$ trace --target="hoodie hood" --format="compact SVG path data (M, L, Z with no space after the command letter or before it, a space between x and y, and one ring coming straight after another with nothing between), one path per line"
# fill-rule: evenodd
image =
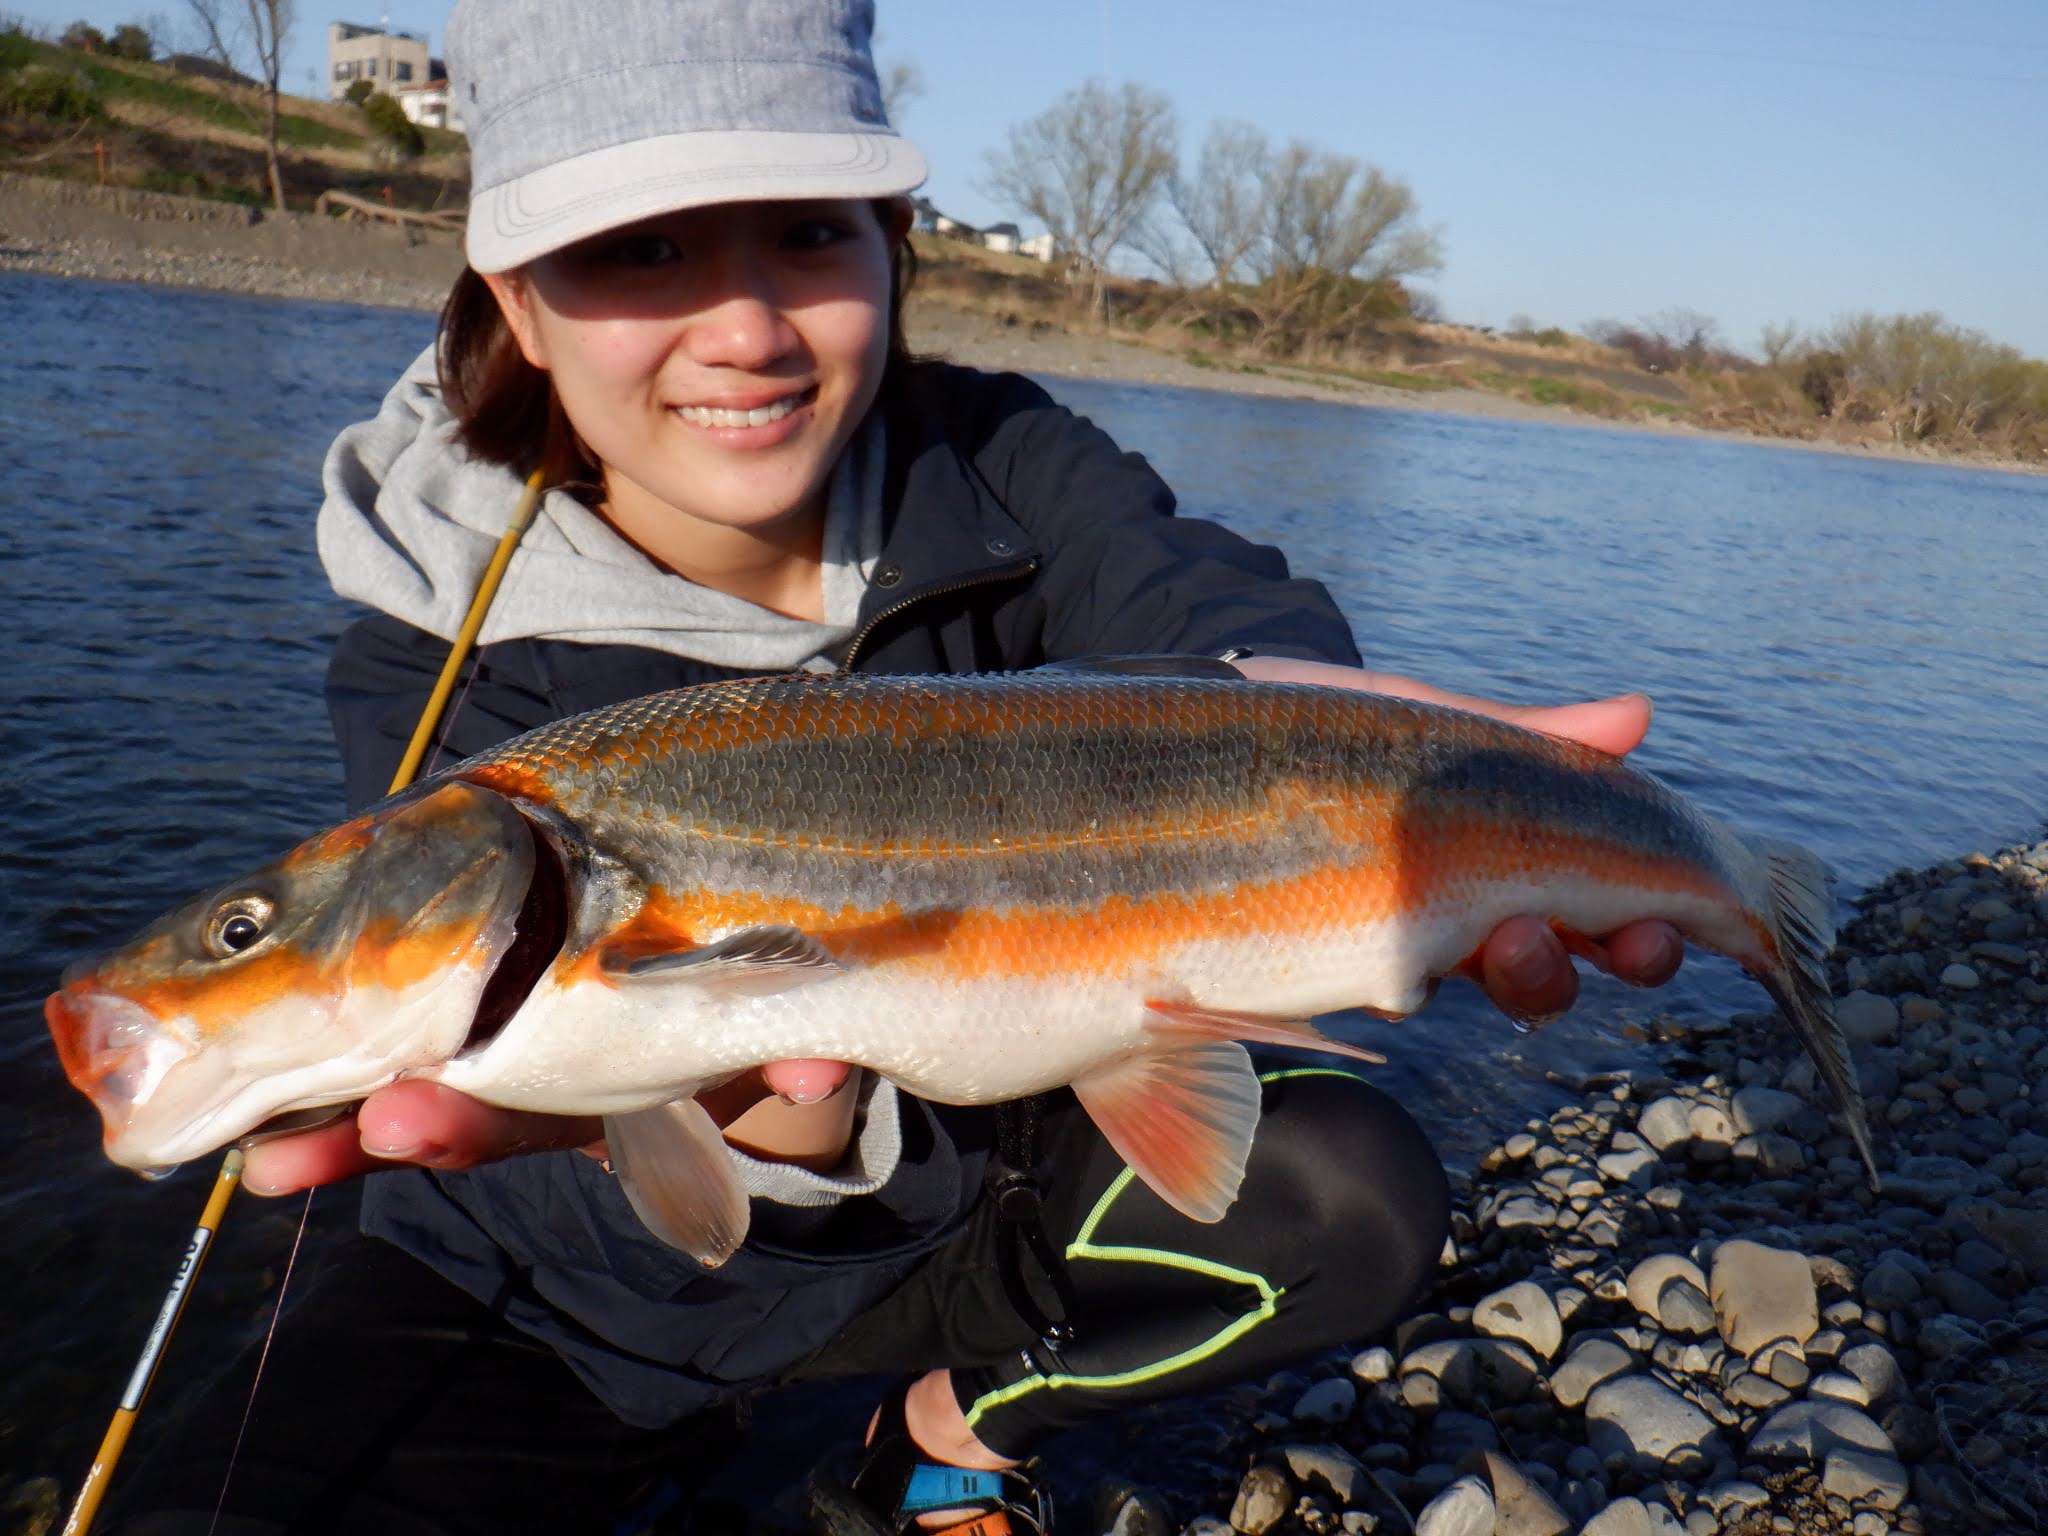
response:
M638 646L724 666L757 670L791 669L834 656L854 630L861 599L881 549L885 435L877 411L858 430L828 484L823 550L824 623L796 619L696 584L659 566L570 493L549 491L513 558L479 637L479 644L527 638ZM444 638L453 639L523 489L522 479L506 467L474 461L458 443L453 420L442 401L433 346L427 347L387 395L375 419L344 429L325 458L317 537L319 554L335 592Z

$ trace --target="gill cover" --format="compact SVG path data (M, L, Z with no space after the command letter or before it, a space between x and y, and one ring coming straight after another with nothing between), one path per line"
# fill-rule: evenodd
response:
M350 1100L460 1049L494 960L510 945L535 864L533 833L508 800L472 784L427 784L298 847L276 863L179 907L111 956L74 967L45 1010L68 1075L102 1112L108 1156L133 1167L184 1161L227 1143L278 1113Z

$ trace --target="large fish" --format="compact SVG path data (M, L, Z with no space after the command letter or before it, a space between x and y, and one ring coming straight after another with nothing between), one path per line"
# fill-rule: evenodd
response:
M786 1058L843 1059L937 1102L989 1103L1069 1084L1120 1156L1161 1196L1194 1219L1217 1220L1234 1198L1259 1114L1259 1085L1240 1040L1371 1055L1321 1036L1307 1019L1345 1006L1408 1015L1510 915L1544 915L1569 939L1653 916L1743 965L1768 988L1814 1056L1868 1163L1869 1137L1820 963L1832 935L1822 868L1803 850L1749 842L1618 758L1470 714L1341 689L1103 670L960 678L786 678L706 685L628 702L540 728L459 764L165 916L116 953L72 967L45 1011L68 1077L102 1112L107 1154L133 1168L177 1163L228 1143L284 1113L353 1101L401 1077L435 1080L501 1107L600 1116L629 1197L653 1231L713 1264L743 1240L748 1210L715 1125L691 1096L748 1068Z

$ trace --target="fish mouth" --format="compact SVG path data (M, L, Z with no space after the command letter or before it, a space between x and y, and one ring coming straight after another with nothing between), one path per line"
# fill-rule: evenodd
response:
M532 844L532 873L514 921L512 939L497 961L480 994L472 1020L458 1057L469 1057L485 1049L523 1005L560 954L568 938L569 913L568 880L563 857L550 839L521 817Z
M145 1097L174 1065L191 1054L190 1046L167 1029L151 1011L119 995L97 989L88 981L67 976L63 988L47 997L43 1013L67 1079L98 1108L110 1137L127 1121L137 1101Z

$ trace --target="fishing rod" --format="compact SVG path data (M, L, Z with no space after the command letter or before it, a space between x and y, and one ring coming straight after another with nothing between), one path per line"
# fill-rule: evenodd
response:
M61 1536L86 1536L128 1440L167 1343L178 1322L243 1170L244 1152L239 1144L226 1151L205 1205L138 1360L71 1509ZM541 502L542 472L536 469L525 481L521 497L483 575L387 792L395 793L409 785L417 774L462 666L481 629L515 549L532 522Z

